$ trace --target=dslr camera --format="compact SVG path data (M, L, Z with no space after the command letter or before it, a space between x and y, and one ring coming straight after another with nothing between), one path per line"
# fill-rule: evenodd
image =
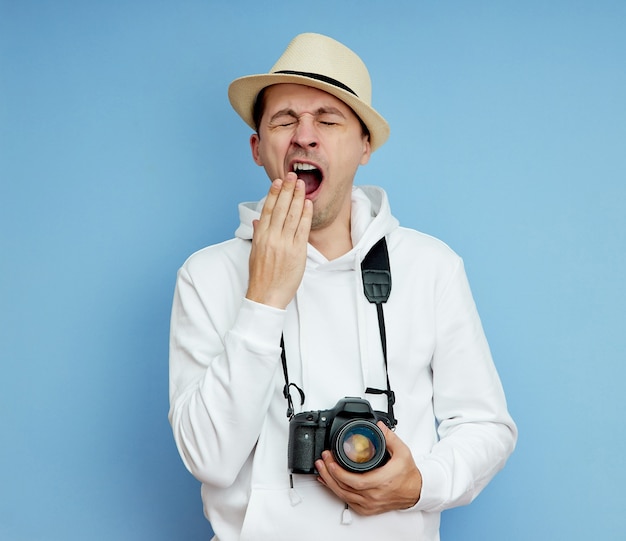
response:
M348 397L339 400L332 409L304 412L294 415L290 421L288 451L288 465L293 473L306 474L317 474L314 464L320 458L323 450L330 450L338 463L345 469L352 472L366 472L385 464L389 458L383 432L375 423L381 420L392 429L392 424L387 413L374 411L368 401L360 398Z

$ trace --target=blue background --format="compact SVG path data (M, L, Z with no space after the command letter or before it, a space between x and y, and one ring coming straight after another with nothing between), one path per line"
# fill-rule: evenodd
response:
M357 183L383 185L402 224L439 236L462 255L520 434L518 447L505 469L471 506L443 513L442 540L616 540L625 538L626 433L624 417L626 265L626 3L617 0L504 2L355 0L306 3L283 2L0 0L0 421L0 540L207 540L211 531L202 514L198 485L178 460L167 419L167 350L169 315L176 271L190 252L232 236L237 223L236 203L264 195L269 182L249 157L249 130L227 104L226 87L233 78L268 70L294 35L306 30L327 33L356 50L369 66L374 83L374 104L392 125L391 139L359 173Z

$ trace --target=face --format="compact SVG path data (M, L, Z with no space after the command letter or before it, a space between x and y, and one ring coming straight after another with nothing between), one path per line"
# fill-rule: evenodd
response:
M371 150L368 136L363 134L361 123L351 108L337 98L323 91L302 85L288 84L278 84L267 88L265 92L265 105L258 132L251 137L251 147L254 160L259 165L264 167L270 179L285 178L288 172L295 172L306 184L307 198L313 202L313 230L318 230L340 222L349 226L352 186L357 169L368 162Z

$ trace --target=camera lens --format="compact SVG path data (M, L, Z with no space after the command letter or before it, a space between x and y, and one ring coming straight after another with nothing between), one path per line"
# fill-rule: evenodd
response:
M338 432L333 443L333 450L336 460L346 469L353 472L364 472L376 468L386 458L386 448L384 436L379 427L367 420L353 420L346 423Z

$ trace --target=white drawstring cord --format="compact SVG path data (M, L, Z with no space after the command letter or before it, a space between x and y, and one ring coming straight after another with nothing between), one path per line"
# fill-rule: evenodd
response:
M347 503L346 502L342 515L341 525L350 525L352 522L352 516L351 512Z
M301 503L302 499L298 492L295 489L293 485L293 476L294 475L290 474L290 485L289 496L291 503L292 506L294 507Z

